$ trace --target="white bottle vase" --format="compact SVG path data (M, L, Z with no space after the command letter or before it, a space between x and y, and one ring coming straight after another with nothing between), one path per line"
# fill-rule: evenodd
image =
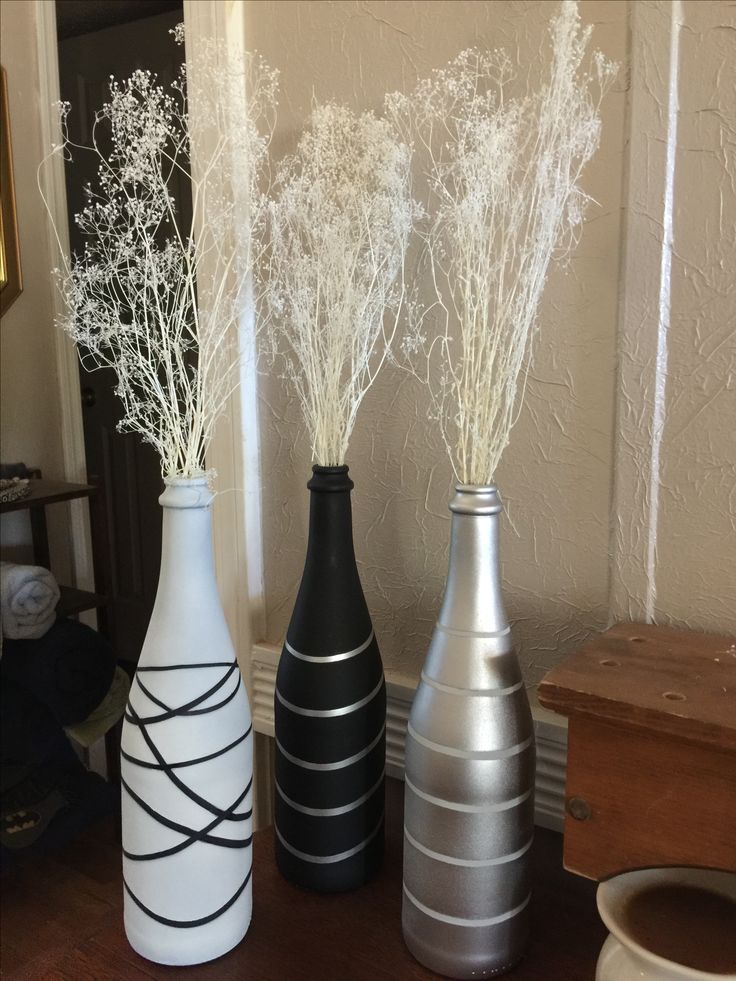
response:
M253 740L250 708L217 590L212 552L211 505L213 498L205 477L168 479L160 501L164 509L162 559L157 596L126 710L121 743L122 821L125 929L130 944L141 955L160 964L189 965L212 960L236 946L248 930L252 911L252 804Z

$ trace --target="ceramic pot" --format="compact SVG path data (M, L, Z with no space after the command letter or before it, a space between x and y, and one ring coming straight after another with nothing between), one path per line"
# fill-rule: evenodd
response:
M277 865L286 878L301 886L328 893L358 888L376 872L383 854L386 690L381 659L359 578L354 553L348 467L315 467L307 488L311 491L309 536L303 576L278 667L275 696L275 844Z
M496 488L458 485L450 507L452 518L449 569L442 607L410 714L406 745L403 929L406 944L417 959L432 970L452 978L488 977L503 973L522 958L527 937L530 890L529 852L533 836L535 755L532 716L502 603L498 545L501 504Z
M245 936L251 917L252 808L253 742L250 708L215 583L211 530L211 494L205 477L168 479L160 501L163 507L162 561L157 596L125 713L121 746L122 826L125 931L133 948L144 957L161 964L186 965L212 960L230 950Z
M712 870L688 868L656 868L624 873L601 883L597 891L597 903L600 914L610 933L601 951L597 964L596 981L725 981L736 981L736 965L731 958L731 967L720 973L699 969L690 958L702 956L701 950L709 957L715 952L722 954L727 938L733 951L733 937L736 930L736 874ZM685 926L680 922L674 926L677 946L682 948L681 963L656 953L636 939L631 921L633 904L639 895L650 909L656 902L654 890L670 889L670 887L698 890L693 899L696 906L700 903L701 907ZM730 917L726 911L720 939L718 925L702 905L702 891L730 900L733 910ZM709 917L708 929L714 931L710 937L705 937L697 916ZM676 923L670 908L661 915L671 924ZM665 939L666 946L672 950L672 942ZM640 927L636 936L644 936Z

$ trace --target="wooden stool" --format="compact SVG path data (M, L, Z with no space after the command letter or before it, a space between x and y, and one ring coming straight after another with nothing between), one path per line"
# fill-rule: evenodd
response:
M704 866L736 872L736 638L641 624L621 623L597 637L546 675L537 692L541 705L569 717L564 854L565 868L597 881L631 869L661 866Z

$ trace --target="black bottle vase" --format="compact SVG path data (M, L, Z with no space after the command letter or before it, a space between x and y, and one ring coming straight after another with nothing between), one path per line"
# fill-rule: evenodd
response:
M357 570L353 545L350 491L354 486L348 475L348 467L314 467L308 487L311 492L308 548L303 576L279 664L275 696L276 776L275 799L275 841L277 865L285 877L297 885L323 892L336 892L358 888L374 874L381 862L384 845L384 790L386 691L381 659Z

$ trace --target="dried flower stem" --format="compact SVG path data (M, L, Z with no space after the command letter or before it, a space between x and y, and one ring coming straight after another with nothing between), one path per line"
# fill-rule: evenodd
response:
M237 382L240 357L237 336L252 267L258 256L256 229L263 216L263 198L258 186L266 165L275 107L276 75L257 57L248 55L242 64L224 64L218 42L207 42L166 90L151 72L138 70L123 82L110 79L110 100L96 114L89 147L72 144L66 125L70 104L60 105L63 142L51 151L71 161L75 152L93 152L99 173L95 187L87 187L88 205L74 218L86 242L82 256L63 257L63 267L54 273L68 311L59 324L79 346L80 359L88 371L108 366L118 374L116 391L124 407L118 430L138 432L159 453L164 476L191 476L204 470L206 451L218 417ZM191 191L191 220L183 219L171 190L173 180ZM238 177L240 200L229 190L235 173ZM192 148L197 154L196 172L192 171ZM241 160L249 161L244 182Z
M597 51L590 75L579 72L591 31L580 26L576 2L565 0L550 27L550 72L540 89L516 100L507 95L513 80L512 64L505 52L464 51L451 64L420 83L411 97L395 94L387 98L388 111L407 132L416 134L427 158L431 221L426 235L427 253L440 326L437 335L429 341L424 333L427 315L408 334L404 345L410 357L422 349L430 359L426 375L443 438L458 480L468 484L491 484L523 399L524 367L551 258L564 252L574 242L587 198L579 184L581 172L597 148L600 134L599 102L615 70ZM439 381L434 373L434 360L440 360Z
M271 360L281 364L299 399L311 440L313 459L321 465L342 465L360 404L389 354L404 297L404 258L416 211L410 192L410 149L399 141L391 124L369 112L357 115L345 107L329 104L315 107L294 155L281 162L270 207L269 273L266 294L269 329L263 336Z

